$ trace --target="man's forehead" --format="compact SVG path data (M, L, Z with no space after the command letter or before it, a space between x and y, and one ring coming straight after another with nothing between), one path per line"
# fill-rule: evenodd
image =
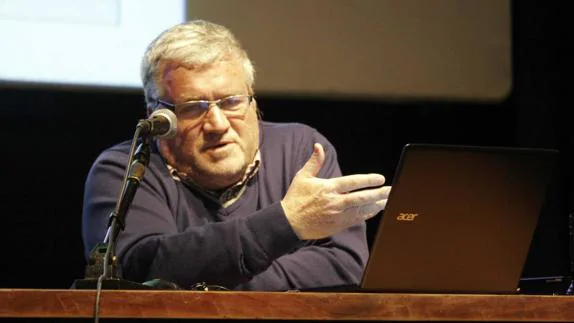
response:
M224 61L209 65L191 67L181 64L172 64L164 70L162 81L162 86L168 94L175 100L197 99L204 96L214 96L240 94L248 90L245 74L241 66L233 63Z

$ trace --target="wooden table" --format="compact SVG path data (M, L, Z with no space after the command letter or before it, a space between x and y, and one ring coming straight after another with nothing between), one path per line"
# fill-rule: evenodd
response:
M470 321L497 322L574 322L574 296L504 295L401 294L280 292L153 291L119 290L102 290L100 304L100 318L193 319L296 320L350 320L463 322ZM8 318L93 318L96 295L95 290L72 290L0 289L0 320Z

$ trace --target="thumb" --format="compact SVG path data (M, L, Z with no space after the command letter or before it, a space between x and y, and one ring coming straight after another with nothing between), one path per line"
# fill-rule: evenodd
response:
M313 152L310 158L299 172L301 175L308 177L315 177L321 169L325 160L325 153L323 148L321 144L315 143L313 148Z

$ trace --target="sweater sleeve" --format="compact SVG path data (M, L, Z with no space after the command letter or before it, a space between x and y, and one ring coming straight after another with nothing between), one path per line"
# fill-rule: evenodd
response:
M366 241L364 225L357 225L331 237L313 242L293 252L278 258L267 270L245 283L238 286L236 290L292 290L349 285L359 285L368 255L368 247Z
M351 227L325 239L309 241L302 247L279 258L265 271L244 284L239 285L236 289L241 290L290 290L347 285L359 285L369 254L366 232L366 222ZM297 172L311 156L313 143L318 142L322 144L325 150L326 160L318 176L324 178L338 177L342 175L338 162L336 150L330 142L317 131L313 131L310 138L305 136L303 141L293 146L298 147L299 155L294 156L297 165L293 172Z
M117 252L122 264L123 278L139 282L158 278L173 282L186 289L196 282L205 282L233 288L267 269L275 259L287 253L301 243L291 229L285 218L279 203L268 206L248 215L220 222L205 221L191 225L183 232L178 232L177 225L178 220L176 201L181 193L165 168L159 156L152 156L152 160L133 200L126 218L126 228L118 235ZM85 186L83 217L83 233L86 257L97 243L103 241L107 226L109 214L114 208L121 184L128 155L126 151L108 150L99 157L90 170ZM206 217L198 214L190 218L202 219ZM188 212L193 212L193 208L187 208Z

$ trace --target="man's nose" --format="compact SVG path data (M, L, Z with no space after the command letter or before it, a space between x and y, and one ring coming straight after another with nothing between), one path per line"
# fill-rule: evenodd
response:
M229 121L221 109L216 104L212 104L208 110L205 116L204 123L204 130L211 132L223 132L227 130L230 125Z

